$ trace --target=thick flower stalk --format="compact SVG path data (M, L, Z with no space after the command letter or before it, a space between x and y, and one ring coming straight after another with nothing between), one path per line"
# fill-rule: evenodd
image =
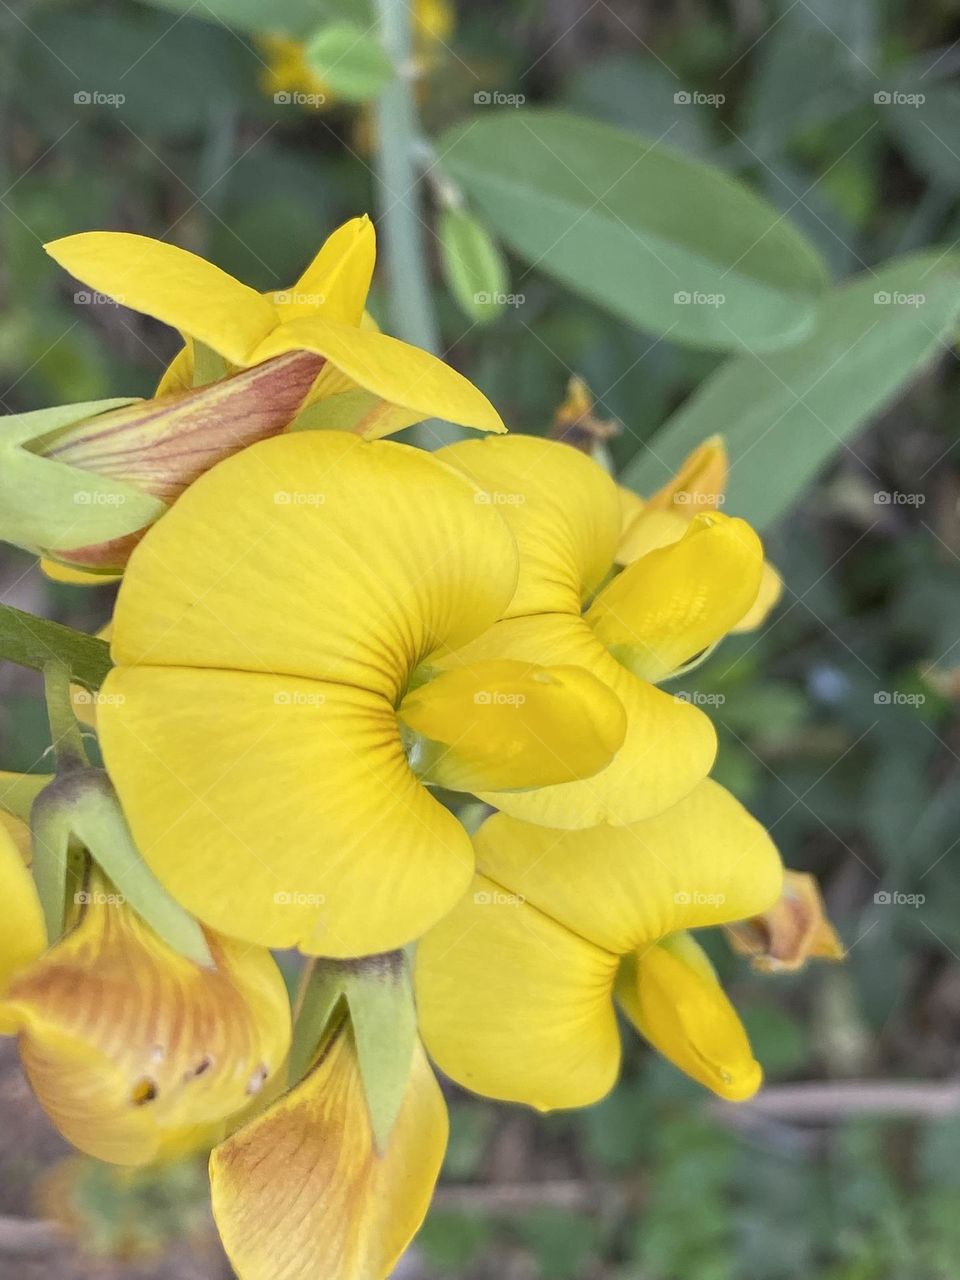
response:
M116 665L105 682L97 716L102 750L141 854L168 891L207 925L251 941L340 958L389 951L417 937L453 905L470 881L474 853L464 827L428 792L425 782L505 795L588 776L607 764L622 743L626 720L616 692L568 657L557 662L472 661L440 673L437 660L488 631L507 608L517 585L517 544L500 511L449 465L409 447L331 432L286 435L242 451L197 481L137 547L120 589L111 648Z
M481 797L514 816L560 829L629 824L665 810L688 794L710 771L716 751L716 733L708 717L698 708L656 687L720 640L754 605L761 581L763 554L759 538L745 522L710 511L695 518L675 543L652 550L618 573L614 569L622 522L618 487L600 466L572 447L540 438L514 435L455 444L436 455L469 477L504 517L516 537L521 561L517 588L500 621L476 641L443 661L445 668L496 657L531 663L571 663L593 674L614 692L627 712L625 742L607 768L582 780Z
M728 1100L743 1100L758 1089L762 1075L742 1027L701 948L687 932L759 914L777 900L783 879L779 856L767 833L722 787L707 779L667 813L626 826L559 832L499 814L488 819L476 834L477 875L461 901L419 944L417 959L417 997L424 1043L439 1066L457 1082L478 1093L547 1110L588 1105L605 1095L617 1079L621 1050L614 1003L655 1048L698 1082Z

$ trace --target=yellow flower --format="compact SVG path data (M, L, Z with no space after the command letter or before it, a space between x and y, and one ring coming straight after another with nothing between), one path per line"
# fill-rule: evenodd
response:
M618 564L629 565L652 550L668 546L683 537L698 513L718 510L723 505L729 467L725 445L721 436L714 436L705 441L688 455L673 478L646 501L628 490L621 488L622 529L616 557ZM731 629L734 634L754 630L762 625L782 594L783 582L771 564L764 562L759 590L752 606Z
M535 437L512 435L451 445L435 455L473 480L513 529L521 556L518 586L502 621L445 662L446 667L495 657L530 663L575 665L592 673L617 695L627 714L626 738L610 766L592 776L531 791L480 796L515 816L558 828L589 827L605 821L619 826L652 816L680 800L710 771L717 746L714 727L700 709L654 687L727 633L752 606L757 594L763 557L760 541L746 523L714 513L700 514L675 544L651 551L611 579L621 524L620 501L616 485L599 465L568 445Z
M92 872L76 924L48 950L39 902L31 877L6 830L0 826L0 882L8 915L0 945L0 1032L17 1035L24 1072L43 1107L60 1132L77 1148L104 1161L135 1165L178 1154L221 1136L224 1121L246 1108L285 1064L290 1034L289 1005L283 981L268 951L207 934L216 967L204 970L171 950L126 904L100 872Z
M158 394L192 387L198 374L204 383L239 369L250 369L291 353L311 353L323 362L301 404L312 412L299 418L298 426L332 426L374 438L433 416L485 431L503 431L503 424L490 402L464 378L430 354L381 333L363 317L376 254L374 227L366 216L346 222L329 237L309 266L292 287L263 296L208 262L171 244L124 232L91 232L64 237L44 247L57 262L86 285L180 330L186 344L159 384ZM222 359L204 370L197 356L197 343L204 344L203 360L209 363L209 351Z
M116 605L112 651L115 662L96 710L103 754L141 854L171 894L206 924L231 935L339 958L395 950L420 934L454 904L472 877L471 841L453 814L430 795L424 781L478 790L533 786L591 774L608 763L624 738L624 709L605 684L569 661L469 663L435 678L434 654L454 650L490 628L510 602L517 580L517 546L498 510L438 457L401 445L329 432L282 436L238 453L201 478L148 534L131 559Z
M223 1243L240 1280L385 1280L425 1216L446 1147L448 1123L444 1098L417 1041L407 1090L384 1152L375 1146L351 1025L345 1019L331 1036L306 1078L273 1106L214 1149L209 1162L214 1215Z
M645 1038L680 1068L725 1099L742 1100L757 1090L762 1077L742 1027L699 945L685 931L758 914L778 898L782 875L778 854L766 832L722 787L707 779L670 811L631 826L563 832L531 825L501 813L487 820L476 835L477 875L469 891L449 914L422 939L417 953L417 998L424 1044L441 1069L463 1086L491 1097L547 1109L587 1105L604 1096L617 1078L621 1049L613 998Z

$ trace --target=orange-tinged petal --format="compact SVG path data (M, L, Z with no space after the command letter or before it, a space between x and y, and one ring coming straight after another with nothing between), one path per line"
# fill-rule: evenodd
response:
M143 236L116 232L89 232L62 238L45 245L46 251L66 270L93 289L104 293L119 303L153 317L207 344L234 365L260 362L248 357L278 323L278 313L270 302L211 263L179 247Z
M758 537L746 522L714 514L697 516L679 541L652 552L627 567L598 594L585 618L618 660L640 677L655 682L667 677L730 631L756 600L763 567L763 549Z
M763 913L753 918L728 926L728 934L735 951L752 958L753 967L762 972L795 971L803 968L811 957L839 961L845 956L843 944L829 920L816 879L810 874L786 870L781 897Z
M743 1101L754 1095L762 1083L762 1069L753 1054L745 1031L704 952L689 934L678 934L651 946L625 962L617 983L617 999L640 1033L662 1054L693 1079L728 1101Z
M375 1149L352 1031L344 1022L304 1080L270 1108L218 1146L211 1155L210 1171L213 1211L223 1243L240 1280L386 1280L426 1214L445 1151L448 1129L446 1106L420 1045L416 1045L408 1089L383 1156Z
M407 695L399 710L400 717L417 739L410 759L418 774L432 784L463 791L536 787L590 776L608 764L623 741L627 721L621 703L610 689L584 669L572 666L534 667L518 661L495 660L450 668Z
M481 499L501 511L516 537L520 553L520 578L507 617L549 612L580 613L582 601L598 587L611 568L618 538L620 515L617 488L607 473L589 457L568 445L537 437L512 434L504 437L466 441L441 449L438 456L465 474L480 489Z
M416 962L416 990L421 1032L428 1051L442 1070L467 1089L498 1099L525 1103L542 1110L588 1105L605 1095L615 1082L620 1063L620 1042L611 999L619 958L573 933L494 880L478 874L469 892L419 943Z
M183 1139L243 1109L283 1065L289 1047L290 1015L285 985L272 957L263 949L207 935L216 967L204 970L174 952L115 894L107 881L93 876L79 922L60 942L12 979L3 1008L18 1032L24 1070L47 1113L66 1138L84 1152L123 1165L147 1163Z

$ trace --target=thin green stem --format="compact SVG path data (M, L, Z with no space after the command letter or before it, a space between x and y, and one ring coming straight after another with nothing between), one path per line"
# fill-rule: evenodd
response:
M52 661L45 664L43 669L46 703L54 755L59 772L86 766L88 762L83 742L81 729L73 710L70 687L71 677L68 667L60 661Z
M423 192L417 155L422 146L414 89L409 0L377 0L382 44L394 67L394 77L378 97L376 108L376 167L379 211L384 230L391 322L399 337L434 354L441 354L442 344L431 297L427 263ZM430 420L411 430L416 443L431 450L464 437L464 432L451 424Z

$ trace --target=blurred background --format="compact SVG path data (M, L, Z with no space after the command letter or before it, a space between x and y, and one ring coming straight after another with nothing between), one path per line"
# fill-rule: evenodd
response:
M627 1035L623 1083L605 1103L581 1113L543 1117L450 1092L453 1132L442 1185L430 1218L398 1275L486 1280L954 1280L960 1272L960 785L960 651L958 369L953 344L944 343L902 396L885 407L768 534L769 554L789 584L779 609L760 636L729 640L686 687L710 696L722 740L717 774L772 830L789 865L817 873L849 959L781 978L756 975L719 940L710 950L749 1029L769 1080L761 1104L722 1109ZM378 206L373 169L378 124L369 106L313 79L292 43L271 38L269 0L245 0L239 24L202 0L163 3L0 2L0 401L5 413L113 395L149 395L177 344L172 332L82 291L42 253L44 240L104 227L161 236L204 255L260 290L289 284L340 221ZM954 0L528 0L416 1L417 102L428 137L476 111L484 93L512 96L515 109L548 104L629 128L737 174L807 234L839 279L896 254L960 240L960 5ZM425 235L441 351L488 393L514 430L548 431L573 373L590 384L598 418L621 424L607 448L622 468L724 356L642 332L511 257L507 303L492 316L472 314L446 282L432 231ZM28 1093L9 1042L0 1051L0 1278L228 1277L208 1218L202 1161L145 1180L68 1157ZM0 599L89 631L109 618L112 588L82 589L46 581L30 555L0 552ZM0 765L40 771L48 737L37 680L1 664ZM853 1103L838 1082L873 1081ZM381 281L372 308L387 323Z

